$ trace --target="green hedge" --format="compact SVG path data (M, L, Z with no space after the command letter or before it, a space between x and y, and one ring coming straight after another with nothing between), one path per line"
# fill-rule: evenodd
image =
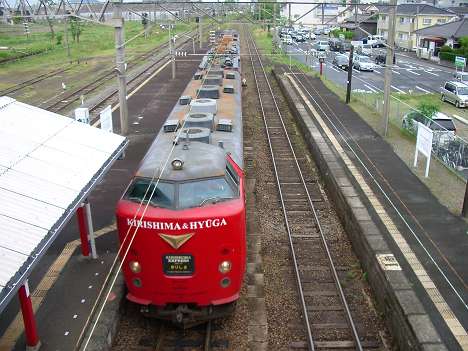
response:
M333 37L339 38L340 34L343 34L345 38L345 39L349 40L353 38L354 36L354 32L352 31L347 31L336 29L330 32Z

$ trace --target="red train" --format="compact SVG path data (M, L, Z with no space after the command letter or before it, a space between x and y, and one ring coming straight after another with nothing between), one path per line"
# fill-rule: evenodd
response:
M188 85L143 159L133 179L118 204L116 212L123 264L122 268L128 290L127 298L142 306L141 311L148 316L171 320L184 326L226 315L232 311L238 298L245 270L246 253L245 198L242 146L241 84L238 35L231 30L218 33L217 45L203 58L198 71Z

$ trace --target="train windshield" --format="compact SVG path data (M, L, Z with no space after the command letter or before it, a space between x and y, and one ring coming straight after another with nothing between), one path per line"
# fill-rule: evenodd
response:
M174 207L175 199L175 184L163 182L153 183L150 184L150 180L146 179L137 179L132 185L127 193L126 197L128 200L140 203L145 203L145 204L149 201L151 205L157 207L170 208Z
M223 176L219 178L214 178L194 181L179 184L179 202L178 207L182 209L187 208L196 207L228 200L237 197L238 193L235 189L234 184Z

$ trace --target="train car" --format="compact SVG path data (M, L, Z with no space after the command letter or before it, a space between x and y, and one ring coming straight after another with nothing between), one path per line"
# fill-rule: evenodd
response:
M141 311L147 316L170 320L185 327L211 319L222 317L232 312L239 295L245 271L246 251L245 197L243 163L241 84L238 36L235 31L219 32L216 45L203 58L197 71L165 122L163 127L148 150L131 182L117 205L116 213L119 236L121 246L120 257L123 261L122 269L128 291L126 299L141 305Z

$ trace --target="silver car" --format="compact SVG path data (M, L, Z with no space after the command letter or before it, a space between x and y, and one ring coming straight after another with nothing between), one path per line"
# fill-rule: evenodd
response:
M468 83L468 72L463 72L459 71L459 72L454 73L454 77L455 79L464 83Z
M313 48L317 50L318 51L329 51L329 45L327 41L317 41L317 42L313 44Z
M441 90L441 100L449 102L454 104L457 108L464 107L468 107L468 85L458 81L450 81L445 83Z
M369 57L361 55L356 55L353 60L353 67L361 71L365 70L367 71L371 71L371 73L374 69L374 64Z

